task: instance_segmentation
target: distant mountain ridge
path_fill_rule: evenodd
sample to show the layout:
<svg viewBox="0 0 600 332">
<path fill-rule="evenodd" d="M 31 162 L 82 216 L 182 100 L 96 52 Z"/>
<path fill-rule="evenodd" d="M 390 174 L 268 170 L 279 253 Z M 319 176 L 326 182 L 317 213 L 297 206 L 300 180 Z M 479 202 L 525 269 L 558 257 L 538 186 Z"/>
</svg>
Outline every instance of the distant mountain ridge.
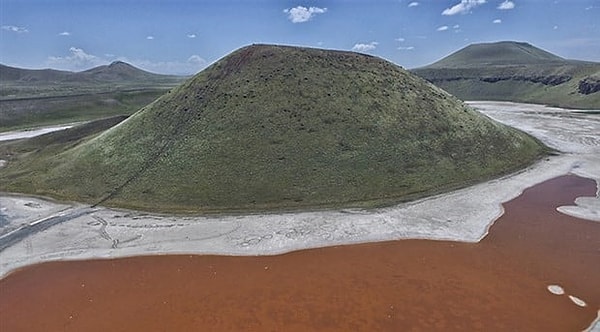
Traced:
<svg viewBox="0 0 600 332">
<path fill-rule="evenodd" d="M 175 79 L 181 80 L 181 77 L 172 75 L 165 75 L 148 72 L 121 61 L 115 61 L 108 65 L 104 65 L 92 68 L 84 71 L 76 72 L 51 69 L 27 69 L 12 67 L 0 64 L 0 83 L 15 82 L 21 82 L 44 83 L 61 82 L 65 83 L 74 82 L 126 82 L 143 80 L 162 81 L 171 81 Z"/>
<path fill-rule="evenodd" d="M 13 129 L 96 119 L 116 115 L 128 115 L 152 101 L 170 89 L 182 83 L 188 77 L 155 74 L 142 70 L 124 62 L 118 61 L 79 72 L 64 71 L 51 69 L 24 69 L 0 65 L 0 131 Z"/>
<path fill-rule="evenodd" d="M 566 107 L 595 109 L 600 108 L 600 63 L 566 59 L 524 42 L 502 41 L 503 42 L 473 44 L 457 51 L 430 65 L 412 70 L 413 72 L 462 99 L 469 100 L 503 100 L 547 104 Z"/>
<path fill-rule="evenodd" d="M 0 82 L 23 81 L 23 82 L 34 81 L 60 81 L 64 80 L 69 76 L 75 74 L 74 72 L 63 71 L 51 69 L 25 69 L 14 67 L 7 66 L 0 63 Z"/>
</svg>

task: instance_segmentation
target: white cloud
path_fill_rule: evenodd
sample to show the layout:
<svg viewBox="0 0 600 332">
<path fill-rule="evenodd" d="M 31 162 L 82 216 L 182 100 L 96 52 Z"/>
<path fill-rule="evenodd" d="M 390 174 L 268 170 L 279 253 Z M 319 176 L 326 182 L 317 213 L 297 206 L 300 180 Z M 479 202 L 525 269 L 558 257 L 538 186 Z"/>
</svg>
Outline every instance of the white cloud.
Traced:
<svg viewBox="0 0 600 332">
<path fill-rule="evenodd" d="M 440 31 L 445 31 L 449 29 L 449 27 L 447 26 L 441 26 L 435 30 Z"/>
<path fill-rule="evenodd" d="M 359 52 L 368 52 L 373 50 L 377 47 L 378 43 L 379 42 L 371 42 L 369 43 L 359 43 L 355 44 L 352 48 L 352 51 Z"/>
<path fill-rule="evenodd" d="M 63 56 L 50 56 L 47 61 L 47 63 L 50 67 L 59 69 L 68 70 L 81 70 L 88 69 L 92 67 L 102 65 L 109 62 L 94 55 L 86 53 L 83 49 L 75 47 L 70 47 L 69 51 L 71 55 Z"/>
<path fill-rule="evenodd" d="M 442 13 L 442 15 L 448 15 L 465 14 L 470 12 L 470 10 L 476 7 L 485 3 L 486 3 L 486 0 L 461 0 L 461 2 L 449 8 L 445 9 Z"/>
<path fill-rule="evenodd" d="M 284 13 L 288 14 L 288 19 L 295 23 L 301 23 L 309 21 L 313 17 L 317 14 L 322 14 L 326 12 L 327 8 L 312 7 L 306 8 L 308 7 L 298 6 L 297 7 L 286 9 L 284 9 Z"/>
<path fill-rule="evenodd" d="M 453 29 L 459 29 L 460 27 L 461 26 L 457 24 L 453 26 Z"/>
<path fill-rule="evenodd" d="M 413 50 L 415 49 L 414 46 L 410 46 L 404 47 L 401 46 L 396 49 L 401 50 Z"/>
<path fill-rule="evenodd" d="M 130 59 L 126 57 L 118 57 L 112 54 L 105 54 L 102 57 L 87 53 L 82 48 L 72 47 L 69 50 L 70 54 L 66 56 L 52 56 L 47 58 L 46 65 L 52 68 L 74 71 L 79 71 L 88 69 L 102 65 L 105 65 L 117 60 L 129 63 L 141 69 L 152 72 L 164 74 L 187 75 L 194 74 L 205 68 L 209 63 L 200 56 L 195 54 L 190 56 L 187 60 L 166 61 L 154 61 L 143 59 Z"/>
<path fill-rule="evenodd" d="M 196 34 L 192 34 L 194 33 L 191 34 L 187 34 L 187 37 L 190 38 L 196 38 L 197 37 Z"/>
<path fill-rule="evenodd" d="M 14 26 L 10 25 L 5 25 L 0 28 L 3 30 L 18 33 L 25 33 L 29 32 L 27 28 L 23 27 Z"/>
<path fill-rule="evenodd" d="M 560 27 L 557 25 L 556 25 L 552 28 L 555 30 L 556 30 Z"/>
<path fill-rule="evenodd" d="M 395 39 L 395 40 L 399 42 L 404 42 L 405 40 L 405 38 L 400 37 Z"/>
<path fill-rule="evenodd" d="M 502 22 L 502 20 L 500 19 L 497 19 L 493 20 L 493 23 L 496 24 L 501 24 Z"/>
<path fill-rule="evenodd" d="M 506 0 L 500 4 L 497 8 L 497 9 L 504 10 L 509 10 L 515 8 L 515 3 L 512 1 Z"/>
<path fill-rule="evenodd" d="M 408 4 L 408 7 L 414 7 L 419 6 L 419 2 L 412 2 Z"/>
<path fill-rule="evenodd" d="M 97 57 L 93 55 L 89 54 L 86 53 L 83 49 L 74 47 L 70 47 L 69 51 L 70 51 L 73 57 L 83 60 L 88 61 L 92 60 L 97 59 Z"/>
<path fill-rule="evenodd" d="M 153 61 L 142 59 L 130 59 L 123 57 L 118 58 L 118 60 L 129 63 L 141 69 L 154 73 L 176 75 L 188 75 L 195 74 L 205 68 L 209 63 L 199 55 L 191 55 L 186 61 Z"/>
<path fill-rule="evenodd" d="M 66 31 L 60 33 L 57 35 L 62 36 L 70 36 L 71 34 L 70 32 Z"/>
<path fill-rule="evenodd" d="M 154 36 L 149 35 L 149 36 L 146 37 L 147 40 L 154 40 Z"/>
<path fill-rule="evenodd" d="M 192 64 L 200 65 L 204 65 L 207 63 L 205 59 L 202 58 L 198 55 L 192 55 L 187 59 L 187 63 L 188 62 Z"/>
</svg>

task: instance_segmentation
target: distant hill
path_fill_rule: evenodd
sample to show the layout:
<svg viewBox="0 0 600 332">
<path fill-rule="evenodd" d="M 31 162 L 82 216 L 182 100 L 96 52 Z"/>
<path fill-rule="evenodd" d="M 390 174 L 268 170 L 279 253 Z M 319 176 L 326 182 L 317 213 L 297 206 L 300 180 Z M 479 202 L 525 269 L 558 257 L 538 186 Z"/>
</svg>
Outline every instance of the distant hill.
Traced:
<svg viewBox="0 0 600 332">
<path fill-rule="evenodd" d="M 152 101 L 170 89 L 182 83 L 188 77 L 155 74 L 142 70 L 124 62 L 117 61 L 108 65 L 100 66 L 81 72 L 74 72 L 49 69 L 31 70 L 0 65 L 0 131 L 44 125 L 57 124 L 95 119 L 116 115 L 128 115 Z"/>
<path fill-rule="evenodd" d="M 169 82 L 174 80 L 179 81 L 183 80 L 181 76 L 165 75 L 151 73 L 140 69 L 122 61 L 115 61 L 108 65 L 100 66 L 76 74 L 79 76 L 97 81 L 105 81 L 109 82 L 116 81 L 136 81 L 147 80 L 155 82 L 167 81 Z"/>
<path fill-rule="evenodd" d="M 22 82 L 33 83 L 73 83 L 80 82 L 85 83 L 138 82 L 148 80 L 155 82 L 171 82 L 175 80 L 181 80 L 181 77 L 176 76 L 151 73 L 140 69 L 121 61 L 116 61 L 108 65 L 99 66 L 88 70 L 79 72 L 63 71 L 50 69 L 32 70 L 12 67 L 0 64 L 0 83 Z"/>
<path fill-rule="evenodd" d="M 426 67 L 427 68 L 480 68 L 484 66 L 503 66 L 526 65 L 553 64 L 559 64 L 564 63 L 565 59 L 548 52 L 535 47 L 527 43 L 505 41 L 505 42 L 474 44 L 468 46 Z"/>
<path fill-rule="evenodd" d="M 575 108 L 600 109 L 600 63 L 589 62 L 565 59 L 529 44 L 521 42 L 504 41 L 493 43 L 472 44 L 430 65 L 412 70 L 411 71 L 464 100 L 498 100 L 528 102 Z"/>
<path fill-rule="evenodd" d="M 22 82 L 49 82 L 64 81 L 74 74 L 73 72 L 48 69 L 25 69 L 7 66 L 0 63 L 0 83 L 21 81 Z"/>
<path fill-rule="evenodd" d="M 14 152 L 6 157 L 8 164 L 0 173 L 0 186 L 6 190 L 55 196 L 59 198 L 141 209 L 168 211 L 222 211 L 259 210 L 333 206 L 372 206 L 429 195 L 514 171 L 531 163 L 546 151 L 539 142 L 524 133 L 492 121 L 447 93 L 396 65 L 372 56 L 350 52 L 267 45 L 252 45 L 235 51 L 102 134 L 88 138 L 76 145 L 71 144 L 19 155 Z M 71 141 L 63 137 L 58 142 Z"/>
</svg>

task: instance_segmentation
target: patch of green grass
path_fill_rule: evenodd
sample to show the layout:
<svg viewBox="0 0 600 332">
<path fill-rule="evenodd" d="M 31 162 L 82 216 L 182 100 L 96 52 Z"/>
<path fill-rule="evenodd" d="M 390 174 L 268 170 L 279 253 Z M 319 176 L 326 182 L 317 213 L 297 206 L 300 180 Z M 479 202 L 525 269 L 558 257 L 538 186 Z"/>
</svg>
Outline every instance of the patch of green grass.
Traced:
<svg viewBox="0 0 600 332">
<path fill-rule="evenodd" d="M 9 190 L 138 209 L 182 212 L 237 211 L 348 206 L 370 207 L 428 195 L 511 172 L 530 164 L 547 151 L 540 143 L 528 135 L 497 123 L 469 108 L 452 96 L 395 65 L 378 58 L 349 52 L 260 45 L 243 48 L 226 57 L 109 130 L 52 153 L 24 153 L 13 159 L 0 172 L 0 185 Z"/>
<path fill-rule="evenodd" d="M 0 132 L 10 130 L 39 126 L 91 120 L 117 115 L 128 115 L 151 102 L 172 88 L 182 83 L 187 78 L 178 76 L 160 75 L 147 72 L 122 62 L 116 61 L 109 65 L 100 66 L 81 72 L 58 71 L 49 69 L 41 70 L 23 69 L 0 65 Z"/>
<path fill-rule="evenodd" d="M 441 69 L 448 68 L 478 68 L 502 66 L 525 65 L 538 65 L 544 63 L 555 64 L 560 63 L 565 61 L 565 59 L 525 42 L 505 41 L 500 42 L 484 43 L 478 43 L 469 45 L 426 67 L 435 68 Z"/>
<path fill-rule="evenodd" d="M 115 116 L 92 121 L 67 129 L 46 134 L 27 139 L 0 142 L 0 159 L 7 161 L 9 165 L 17 167 L 16 169 L 8 168 L 8 172 L 4 173 L 4 169 L 0 167 L 0 174 L 8 179 L 19 178 L 27 182 L 28 175 L 34 170 L 39 168 L 33 166 L 38 164 L 43 165 L 51 158 L 94 137 L 98 134 L 116 125 L 126 119 L 128 116 Z"/>
<path fill-rule="evenodd" d="M 104 92 L 105 93 L 91 93 L 46 97 L 0 100 L 0 132 L 5 131 L 48 125 L 61 124 L 73 122 L 86 121 L 117 115 L 129 115 L 148 104 L 168 91 L 164 89 L 142 89 L 140 90 Z"/>
<path fill-rule="evenodd" d="M 506 101 L 539 104 L 564 108 L 587 109 L 596 109 L 600 108 L 600 94 L 581 95 L 571 92 L 563 87 L 550 87 L 539 84 L 520 82 L 509 82 L 487 83 L 476 80 L 466 80 L 461 82 L 435 82 L 439 87 L 451 92 L 456 95 L 465 100 L 489 100 Z"/>
<path fill-rule="evenodd" d="M 465 100 L 493 100 L 534 103 L 570 108 L 593 109 L 600 109 L 600 93 L 582 94 L 579 90 L 579 83 L 586 78 L 599 76 L 600 70 L 600 63 L 566 60 L 527 44 L 511 42 L 470 45 L 431 65 L 411 71 L 430 81 L 459 98 Z"/>
</svg>

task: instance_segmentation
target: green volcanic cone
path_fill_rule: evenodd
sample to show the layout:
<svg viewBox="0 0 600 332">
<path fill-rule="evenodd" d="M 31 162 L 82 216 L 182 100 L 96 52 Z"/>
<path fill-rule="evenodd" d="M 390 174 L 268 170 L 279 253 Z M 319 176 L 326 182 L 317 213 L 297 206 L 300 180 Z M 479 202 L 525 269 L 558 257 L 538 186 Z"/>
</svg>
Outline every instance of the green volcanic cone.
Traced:
<svg viewBox="0 0 600 332">
<path fill-rule="evenodd" d="M 516 170 L 534 161 L 545 150 L 538 142 L 525 134 L 497 123 L 463 105 L 459 100 L 390 62 L 370 56 L 348 52 L 277 46 L 253 45 L 235 51 L 116 126 L 80 144 L 32 163 L 26 163 L 26 158 L 9 164 L 0 174 L 0 183 L 8 189 L 117 206 L 166 211 L 223 211 L 349 205 L 367 206 L 417 197 L 464 185 Z"/>
<path fill-rule="evenodd" d="M 464 100 L 495 100 L 534 103 L 573 108 L 596 109 L 600 108 L 600 63 L 565 59 L 536 47 L 528 43 L 508 41 L 473 44 L 461 49 L 430 65 L 412 70 L 412 72 L 426 79 L 439 87 Z"/>
</svg>

